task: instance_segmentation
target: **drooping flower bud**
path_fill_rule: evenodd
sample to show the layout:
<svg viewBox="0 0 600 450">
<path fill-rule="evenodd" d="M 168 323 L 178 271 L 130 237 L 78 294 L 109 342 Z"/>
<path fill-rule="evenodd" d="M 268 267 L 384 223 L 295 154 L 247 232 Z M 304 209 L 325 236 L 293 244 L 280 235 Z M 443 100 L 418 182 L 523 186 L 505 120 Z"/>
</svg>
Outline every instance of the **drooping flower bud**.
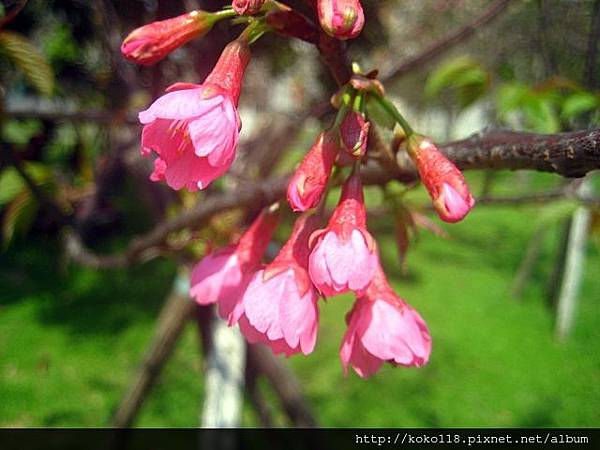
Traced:
<svg viewBox="0 0 600 450">
<path fill-rule="evenodd" d="M 366 378 L 377 372 L 385 361 L 395 365 L 419 367 L 427 363 L 431 350 L 431 338 L 426 324 L 418 312 L 397 296 L 390 286 L 382 268 L 378 265 L 373 280 L 364 294 L 357 298 L 352 310 L 347 316 L 348 328 L 341 345 L 340 356 L 345 373 L 350 365 L 360 377 Z"/>
<path fill-rule="evenodd" d="M 351 290 L 359 293 L 366 289 L 372 279 L 378 260 L 375 242 L 366 228 L 366 209 L 364 204 L 362 183 L 358 174 L 354 172 L 344 184 L 340 200 L 326 228 L 315 232 L 311 237 L 311 242 L 313 249 L 309 259 L 309 273 L 314 284 L 321 293 L 326 296 L 331 296 L 343 293 Z"/>
<path fill-rule="evenodd" d="M 429 139 L 419 135 L 413 135 L 409 138 L 407 148 L 418 169 L 420 177 L 432 198 L 433 204 L 440 218 L 447 222 L 457 222 L 463 219 L 474 205 L 475 201 L 471 194 L 461 171 L 439 151 L 433 142 Z"/>
<path fill-rule="evenodd" d="M 121 52 L 127 59 L 138 64 L 147 65 L 152 65 L 165 57 L 174 50 L 195 38 L 203 36 L 210 31 L 216 20 L 213 14 L 198 10 L 169 19 L 153 22 L 136 29 L 130 33 L 122 43 Z"/>
<path fill-rule="evenodd" d="M 316 206 L 321 199 L 326 187 L 339 147 L 336 131 L 327 131 L 320 134 L 310 150 L 306 155 L 294 174 L 288 186 L 287 197 L 290 205 L 294 211 L 305 211 Z"/>
<path fill-rule="evenodd" d="M 356 158 L 362 157 L 365 153 L 367 149 L 368 137 L 370 126 L 370 122 L 366 121 L 363 115 L 357 112 L 353 111 L 346 115 L 340 127 L 340 135 L 342 147 L 348 153 Z"/>
<path fill-rule="evenodd" d="M 356 38 L 362 30 L 365 21 L 363 9 L 360 0 L 318 0 L 318 14 L 320 23 L 323 30 L 331 36 L 337 39 L 344 40 Z"/>
<path fill-rule="evenodd" d="M 275 259 L 263 269 L 256 272 L 250 281 L 247 288 L 233 313 L 234 320 L 239 320 L 241 331 L 251 343 L 261 342 L 269 345 L 275 353 L 284 353 L 288 356 L 300 352 L 308 355 L 315 347 L 319 317 L 317 305 L 318 293 L 311 282 L 307 271 L 309 252 L 308 239 L 318 225 L 318 218 L 305 214 L 297 219 L 290 237 Z"/>
<path fill-rule="evenodd" d="M 191 277 L 190 295 L 201 305 L 217 303 L 219 315 L 231 325 L 236 321 L 232 314 L 254 272 L 259 268 L 260 262 L 278 222 L 279 215 L 277 210 L 266 210 L 261 213 L 241 237 L 237 244 L 230 245 L 207 255 L 194 267 Z"/>
<path fill-rule="evenodd" d="M 256 14 L 260 11 L 262 7 L 266 0 L 233 0 L 232 5 L 233 9 L 235 10 L 237 14 L 242 15 L 252 15 Z"/>
</svg>

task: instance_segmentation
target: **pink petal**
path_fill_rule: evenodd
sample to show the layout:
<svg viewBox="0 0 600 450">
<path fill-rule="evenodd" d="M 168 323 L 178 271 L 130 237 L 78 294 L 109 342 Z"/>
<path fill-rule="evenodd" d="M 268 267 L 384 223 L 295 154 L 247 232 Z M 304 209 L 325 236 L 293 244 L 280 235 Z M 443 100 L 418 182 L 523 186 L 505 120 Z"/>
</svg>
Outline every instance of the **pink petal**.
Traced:
<svg viewBox="0 0 600 450">
<path fill-rule="evenodd" d="M 227 119 L 222 108 L 216 108 L 213 110 L 197 118 L 189 123 L 188 127 L 196 156 L 209 156 L 209 163 L 214 166 L 218 166 L 224 160 L 228 159 L 228 155 L 235 151 L 235 147 L 238 137 L 238 130 L 235 123 Z"/>
<path fill-rule="evenodd" d="M 371 304 L 371 320 L 361 339 L 362 344 L 368 352 L 383 360 L 394 361 L 399 364 L 412 365 L 415 357 L 424 355 L 424 338 L 419 327 L 407 310 L 398 307 L 384 300 L 377 300 Z"/>
<path fill-rule="evenodd" d="M 312 251 L 309 260 L 309 273 L 312 281 L 322 294 L 326 296 L 332 296 L 337 294 L 329 286 L 331 277 L 330 277 L 325 258 L 325 248 L 322 240 L 319 240 Z"/>
<path fill-rule="evenodd" d="M 241 282 L 242 276 L 237 259 L 234 246 L 231 246 L 219 252 L 207 255 L 194 267 L 191 277 L 191 286 L 190 293 L 196 300 L 200 304 L 204 305 L 214 303 L 220 300 L 221 294 L 225 291 L 230 290 Z"/>
<path fill-rule="evenodd" d="M 167 164 L 167 168 L 165 172 L 165 178 L 169 186 L 175 190 L 179 190 L 185 187 L 191 191 L 197 190 L 197 172 L 203 171 L 203 166 L 202 161 L 190 152 L 184 152 L 180 157 Z"/>
<path fill-rule="evenodd" d="M 229 167 L 228 165 L 216 168 L 210 165 L 206 159 L 197 157 L 192 151 L 187 151 L 180 155 L 178 158 L 167 164 L 167 168 L 165 173 L 165 177 L 168 185 L 174 189 L 178 190 L 184 187 L 191 191 L 205 188 L 213 181 L 225 173 Z"/>
<path fill-rule="evenodd" d="M 157 157 L 154 161 L 154 169 L 150 176 L 150 180 L 153 181 L 163 181 L 165 178 L 166 167 L 166 162 L 159 157 Z"/>
<path fill-rule="evenodd" d="M 333 232 L 330 232 L 325 235 L 323 242 L 326 249 L 325 257 L 327 266 L 329 270 L 332 280 L 339 285 L 345 286 L 354 272 L 355 264 L 352 246 L 350 242 L 346 242 L 341 239 Z"/>
<path fill-rule="evenodd" d="M 366 240 L 362 233 L 358 229 L 354 229 L 351 234 L 351 243 L 355 261 L 353 273 L 348 279 L 348 287 L 354 291 L 359 291 L 363 290 L 368 286 L 372 279 L 378 262 L 377 255 L 369 250 Z"/>
<path fill-rule="evenodd" d="M 240 330 L 249 343 L 254 344 L 260 343 L 268 345 L 275 354 L 283 353 L 288 357 L 298 352 L 299 348 L 292 348 L 286 343 L 284 339 L 278 339 L 273 341 L 268 339 L 264 333 L 261 333 L 252 326 L 245 315 L 242 315 L 239 320 L 239 324 Z"/>
<path fill-rule="evenodd" d="M 450 185 L 444 182 L 442 190 L 442 194 L 447 215 L 446 220 L 453 222 L 460 221 L 469 212 L 471 205 Z"/>
<path fill-rule="evenodd" d="M 183 120 L 202 115 L 219 105 L 223 100 L 223 96 L 217 96 L 206 99 L 202 97 L 203 88 L 194 89 L 178 90 L 170 92 L 160 97 L 147 109 L 139 113 L 139 119 L 142 124 L 148 124 L 159 118 L 177 120 Z"/>
<path fill-rule="evenodd" d="M 282 299 L 287 298 L 290 287 L 288 282 L 288 278 L 293 277 L 293 271 L 289 271 L 275 276 L 265 282 L 263 279 L 264 270 L 260 270 L 252 278 L 243 296 L 242 302 L 244 306 L 245 314 L 248 319 L 250 324 L 260 332 L 267 334 L 268 338 L 272 340 L 282 338 L 283 334 L 279 325 L 279 317 L 280 303 Z"/>
<path fill-rule="evenodd" d="M 169 93 L 170 92 L 181 90 L 186 90 L 202 88 L 201 84 L 190 83 L 186 82 L 176 82 L 165 89 L 165 92 Z"/>
<path fill-rule="evenodd" d="M 163 160 L 168 161 L 172 159 L 177 153 L 177 149 L 184 148 L 186 144 L 181 133 L 174 132 L 171 127 L 173 121 L 162 119 L 157 120 L 143 127 L 142 136 L 142 155 L 147 156 L 154 152 L 160 155 Z"/>
<path fill-rule="evenodd" d="M 383 360 L 373 355 L 366 350 L 358 339 L 353 344 L 351 364 L 356 373 L 363 378 L 367 378 L 376 373 L 380 369 L 384 362 Z"/>
<path fill-rule="evenodd" d="M 318 319 L 318 313 L 316 304 L 317 300 L 317 296 L 314 289 L 310 288 L 303 297 L 295 296 L 290 296 L 281 300 L 280 313 L 280 325 L 283 331 L 284 338 L 289 346 L 293 348 L 297 347 L 301 340 L 304 345 L 301 345 L 304 355 L 313 351 L 316 339 L 315 324 Z"/>
</svg>

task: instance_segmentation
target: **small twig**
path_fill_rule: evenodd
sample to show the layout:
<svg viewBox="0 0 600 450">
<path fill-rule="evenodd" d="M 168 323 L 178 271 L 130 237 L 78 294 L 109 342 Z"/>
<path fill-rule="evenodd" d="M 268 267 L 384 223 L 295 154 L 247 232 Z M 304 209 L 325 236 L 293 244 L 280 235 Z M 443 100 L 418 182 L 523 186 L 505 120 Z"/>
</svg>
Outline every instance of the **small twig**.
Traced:
<svg viewBox="0 0 600 450">
<path fill-rule="evenodd" d="M 114 111 L 100 110 L 74 110 L 61 108 L 57 106 L 40 108 L 36 107 L 15 105 L 8 106 L 2 111 L 7 119 L 35 119 L 46 120 L 54 122 L 77 122 L 112 123 L 121 123 L 138 126 L 140 122 L 135 115 L 115 113 Z"/>
<path fill-rule="evenodd" d="M 527 282 L 530 278 L 535 265 L 538 260 L 544 245 L 544 240 L 547 230 L 547 224 L 542 223 L 537 226 L 530 239 L 524 256 L 515 275 L 511 288 L 511 296 L 515 299 L 520 299 L 526 286 Z"/>
<path fill-rule="evenodd" d="M 257 369 L 267 377 L 281 401 L 283 407 L 294 426 L 299 427 L 315 427 L 317 423 L 315 418 L 303 396 L 300 384 L 291 370 L 277 359 L 267 347 L 260 345 L 252 345 L 248 347 L 248 358 Z"/>
<path fill-rule="evenodd" d="M 263 396 L 261 392 L 258 380 L 260 372 L 254 361 L 247 358 L 246 365 L 246 392 L 258 415 L 262 427 L 269 428 L 273 427 L 273 420 L 270 406 Z"/>
<path fill-rule="evenodd" d="M 42 208 L 52 215 L 53 219 L 59 223 L 64 225 L 68 225 L 72 222 L 71 217 L 63 213 L 61 209 L 52 198 L 47 195 L 38 185 L 32 177 L 28 173 L 21 160 L 12 149 L 5 145 L 0 145 L 0 160 L 4 160 L 8 164 L 12 165 L 21 177 Z"/>
<path fill-rule="evenodd" d="M 145 399 L 158 378 L 165 363 L 173 351 L 187 321 L 194 309 L 194 305 L 190 300 L 188 294 L 188 277 L 181 274 L 176 277 L 172 290 L 167 299 L 158 319 L 157 326 L 153 340 L 149 346 L 142 364 L 128 388 L 127 392 L 119 404 L 112 423 L 114 427 L 119 428 L 131 427 Z"/>
<path fill-rule="evenodd" d="M 496 0 L 474 20 L 452 32 L 443 38 L 435 42 L 420 53 L 401 62 L 381 78 L 383 83 L 394 81 L 412 71 L 432 61 L 456 45 L 470 38 L 485 25 L 490 23 L 504 11 L 505 11 L 510 3 L 510 0 Z"/>
<path fill-rule="evenodd" d="M 0 30 L 5 25 L 11 21 L 25 6 L 28 0 L 19 0 L 17 4 L 7 15 L 0 19 Z"/>
<path fill-rule="evenodd" d="M 591 29 L 589 34 L 587 55 L 586 60 L 584 80 L 586 87 L 591 90 L 596 89 L 598 84 L 597 69 L 598 43 L 600 39 L 600 0 L 596 0 L 593 7 Z"/>
</svg>

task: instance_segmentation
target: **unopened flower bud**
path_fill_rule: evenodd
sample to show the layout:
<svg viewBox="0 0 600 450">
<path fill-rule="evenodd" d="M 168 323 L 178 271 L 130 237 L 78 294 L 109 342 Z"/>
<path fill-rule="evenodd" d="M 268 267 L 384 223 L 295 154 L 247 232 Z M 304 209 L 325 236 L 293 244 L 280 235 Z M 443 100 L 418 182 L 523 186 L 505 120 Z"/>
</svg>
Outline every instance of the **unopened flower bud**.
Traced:
<svg viewBox="0 0 600 450">
<path fill-rule="evenodd" d="M 136 29 L 129 34 L 122 44 L 121 49 L 122 54 L 129 60 L 138 64 L 147 65 L 152 65 L 165 57 L 170 53 L 194 38 L 204 36 L 212 27 L 215 22 L 214 14 L 198 10 L 165 20 L 153 22 Z"/>
<path fill-rule="evenodd" d="M 329 131 L 321 133 L 312 147 L 306 155 L 294 174 L 288 186 L 287 197 L 290 205 L 294 211 L 305 211 L 316 206 L 320 202 L 326 187 L 336 157 L 338 152 L 338 144 L 337 133 Z"/>
<path fill-rule="evenodd" d="M 234 0 L 231 5 L 238 15 L 252 15 L 256 14 L 260 11 L 262 7 L 266 0 Z"/>
<path fill-rule="evenodd" d="M 324 31 L 336 39 L 344 40 L 356 38 L 362 30 L 365 21 L 363 9 L 360 0 L 318 0 L 318 14 L 320 23 Z"/>
<path fill-rule="evenodd" d="M 430 139 L 417 135 L 412 135 L 408 141 L 408 151 L 415 162 L 420 176 L 432 199 L 433 204 L 441 219 L 447 222 L 457 222 L 463 219 L 474 205 L 475 201 L 471 194 L 461 171 L 441 153 Z"/>
<path fill-rule="evenodd" d="M 352 111 L 346 115 L 340 127 L 340 136 L 343 149 L 351 155 L 357 158 L 362 157 L 365 153 L 367 149 L 367 143 L 370 126 L 370 122 L 366 121 L 363 115 L 357 112 Z"/>
</svg>

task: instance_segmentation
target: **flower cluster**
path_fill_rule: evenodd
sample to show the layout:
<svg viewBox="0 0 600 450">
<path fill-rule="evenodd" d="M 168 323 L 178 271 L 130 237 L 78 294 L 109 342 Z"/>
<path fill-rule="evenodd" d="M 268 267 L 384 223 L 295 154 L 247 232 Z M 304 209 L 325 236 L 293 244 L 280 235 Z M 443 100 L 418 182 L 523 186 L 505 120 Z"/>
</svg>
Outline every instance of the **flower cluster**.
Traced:
<svg viewBox="0 0 600 450">
<path fill-rule="evenodd" d="M 297 353 L 310 354 L 315 347 L 318 333 L 320 299 L 347 293 L 355 294 L 355 303 L 347 317 L 347 330 L 341 343 L 340 356 L 345 372 L 350 365 L 361 378 L 374 374 L 384 362 L 405 366 L 421 366 L 427 362 L 431 351 L 431 338 L 425 322 L 415 310 L 395 294 L 383 270 L 376 241 L 367 229 L 367 216 L 360 168 L 373 156 L 369 146 L 369 135 L 372 128 L 366 103 L 378 102 L 403 130 L 406 138 L 405 152 L 411 157 L 441 219 L 448 222 L 460 221 L 475 204 L 460 171 L 438 150 L 430 139 L 414 133 L 385 95 L 373 72 L 365 75 L 355 68 L 355 76 L 334 98 L 333 105 L 338 111 L 334 124 L 320 133 L 288 182 L 287 199 L 292 211 L 299 213 L 290 236 L 273 259 L 265 265 L 263 259 L 281 215 L 281 205 L 274 205 L 262 211 L 236 242 L 208 254 L 193 268 L 190 294 L 201 305 L 216 304 L 218 313 L 231 326 L 237 325 L 249 342 L 266 344 L 275 352 L 289 356 Z M 287 7 L 272 0 L 233 0 L 231 7 L 215 13 L 199 11 L 147 25 L 132 32 L 123 43 L 122 52 L 128 59 L 141 64 L 155 63 L 191 39 L 206 34 L 218 20 L 235 17 L 237 22 L 248 22 L 246 30 L 226 46 L 212 71 L 201 84 L 177 83 L 138 116 L 143 126 L 141 155 L 154 158 L 153 181 L 163 181 L 174 190 L 201 191 L 226 172 L 234 161 L 241 125 L 237 109 L 245 71 L 251 59 L 250 45 L 266 32 L 273 31 L 308 40 L 316 33 L 309 21 Z M 321 29 L 333 38 L 344 40 L 358 37 L 364 24 L 364 13 L 359 0 L 317 0 L 316 5 Z M 325 205 L 331 188 L 339 185 L 341 189 L 339 201 L 327 219 Z"/>
</svg>

